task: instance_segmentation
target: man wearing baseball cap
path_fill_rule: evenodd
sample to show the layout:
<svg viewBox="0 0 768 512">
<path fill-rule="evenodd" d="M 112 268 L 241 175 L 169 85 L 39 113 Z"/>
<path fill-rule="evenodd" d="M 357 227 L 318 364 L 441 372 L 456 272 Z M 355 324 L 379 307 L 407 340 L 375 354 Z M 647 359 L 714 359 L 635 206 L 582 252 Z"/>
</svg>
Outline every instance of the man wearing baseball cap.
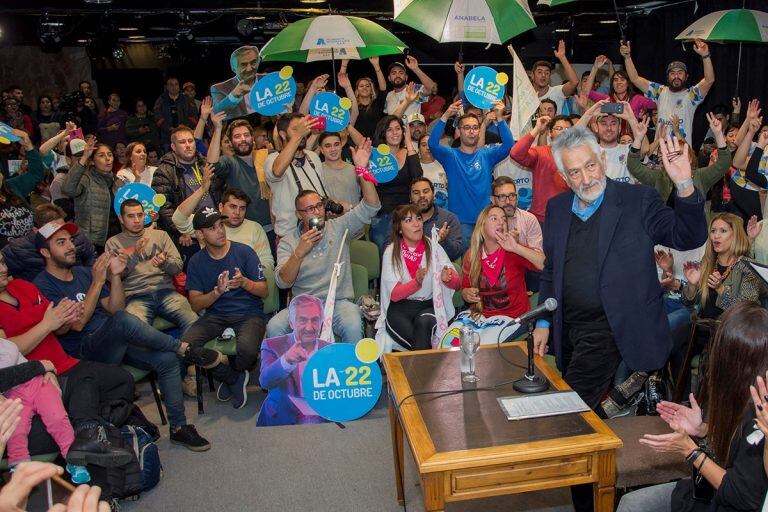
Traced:
<svg viewBox="0 0 768 512">
<path fill-rule="evenodd" d="M 188 265 L 186 288 L 189 293 L 189 301 L 194 311 L 200 313 L 205 310 L 200 319 L 187 330 L 184 337 L 194 346 L 201 346 L 219 335 L 227 328 L 233 328 L 236 334 L 236 356 L 230 359 L 230 365 L 221 364 L 211 370 L 212 374 L 220 383 L 217 389 L 217 398 L 221 401 L 231 401 L 235 409 L 241 409 L 247 402 L 246 388 L 250 378 L 249 372 L 257 362 L 266 326 L 263 303 L 269 292 L 261 263 L 257 254 L 250 246 L 227 239 L 224 221 L 228 218 L 213 208 L 207 207 L 198 211 L 192 219 L 196 235 L 204 239 L 206 246 L 191 258 Z"/>
<path fill-rule="evenodd" d="M 408 115 L 406 119 L 408 127 L 414 145 L 417 145 L 422 136 L 426 134 L 426 125 L 424 116 L 419 112 L 415 112 Z M 413 148 L 417 150 L 419 148 Z"/>
<path fill-rule="evenodd" d="M 705 76 L 696 84 L 692 86 L 687 86 L 689 78 L 687 67 L 683 62 L 677 61 L 672 62 L 667 66 L 666 75 L 666 86 L 640 77 L 631 58 L 631 49 L 629 41 L 621 43 L 620 52 L 625 60 L 625 68 L 631 81 L 647 97 L 657 102 L 658 126 L 665 124 L 669 127 L 671 117 L 676 114 L 680 121 L 680 130 L 690 146 L 692 142 L 692 126 L 694 114 L 698 106 L 705 98 L 715 81 L 715 75 L 708 45 L 705 41 L 698 39 L 694 43 L 693 49 L 701 57 Z M 661 130 L 656 129 L 657 139 Z"/>
<path fill-rule="evenodd" d="M 196 347 L 157 330 L 125 310 L 125 295 L 121 274 L 125 271 L 128 258 L 125 252 L 106 252 L 96 259 L 92 269 L 75 265 L 75 247 L 71 238 L 77 231 L 76 224 L 53 221 L 41 226 L 36 235 L 36 244 L 46 263 L 45 270 L 35 278 L 34 283 L 48 300 L 57 303 L 66 298 L 81 303 L 82 311 L 77 319 L 64 325 L 57 333 L 65 352 L 74 357 L 111 364 L 123 364 L 150 369 L 156 373 L 170 424 L 170 441 L 194 451 L 207 451 L 211 444 L 198 434 L 194 426 L 187 424 L 184 408 L 180 370 L 180 359 L 187 365 L 194 364 L 208 369 L 219 365 L 221 354 L 213 350 Z M 108 279 L 111 286 L 104 287 Z"/>
<path fill-rule="evenodd" d="M 435 83 L 428 75 L 421 70 L 416 59 L 409 54 L 405 59 L 405 64 L 398 62 L 394 62 L 389 65 L 387 78 L 393 89 L 387 95 L 385 101 L 384 113 L 393 115 L 398 108 L 406 99 L 406 87 L 408 80 L 408 75 L 407 70 L 413 72 L 421 83 L 421 87 L 418 100 L 406 106 L 403 115 L 407 116 L 414 113 L 420 113 L 420 103 L 427 100 Z"/>
<path fill-rule="evenodd" d="M 196 88 L 194 82 L 185 82 L 182 86 L 182 91 L 185 96 L 190 100 L 195 103 L 198 113 L 200 110 L 201 104 L 200 100 L 196 99 Z"/>
</svg>

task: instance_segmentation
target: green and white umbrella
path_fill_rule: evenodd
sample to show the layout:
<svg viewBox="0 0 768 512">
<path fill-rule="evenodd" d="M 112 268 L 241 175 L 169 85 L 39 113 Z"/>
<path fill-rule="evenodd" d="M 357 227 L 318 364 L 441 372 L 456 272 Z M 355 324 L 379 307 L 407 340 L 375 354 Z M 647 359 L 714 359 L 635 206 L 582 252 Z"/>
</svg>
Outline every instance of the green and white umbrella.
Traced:
<svg viewBox="0 0 768 512">
<path fill-rule="evenodd" d="M 555 7 L 576 1 L 577 0 L 539 0 L 537 4 L 539 6 L 543 5 L 551 7 Z"/>
<path fill-rule="evenodd" d="M 754 43 L 763 43 L 768 42 L 768 13 L 760 11 L 745 9 L 736 9 L 713 12 L 694 22 L 676 37 L 677 40 L 688 40 L 701 39 L 711 42 L 726 43 L 743 42 Z"/>
<path fill-rule="evenodd" d="M 377 56 L 401 53 L 407 45 L 381 26 L 369 20 L 357 17 L 336 15 L 325 15 L 300 20 L 288 25 L 262 47 L 260 56 L 264 62 L 288 61 L 297 62 L 310 62 L 339 59 L 359 60 Z"/>
<path fill-rule="evenodd" d="M 501 44 L 515 36 L 536 26 L 526 0 L 394 0 L 394 20 L 426 34 L 439 42 L 469 42 Z"/>
<path fill-rule="evenodd" d="M 760 11 L 746 9 L 742 8 L 715 12 L 709 14 L 696 21 L 680 33 L 675 39 L 680 40 L 690 40 L 701 39 L 709 42 L 724 43 L 739 43 L 739 49 L 736 80 L 736 92 L 738 93 L 740 78 L 740 68 L 743 43 L 768 43 L 768 13 Z"/>
</svg>

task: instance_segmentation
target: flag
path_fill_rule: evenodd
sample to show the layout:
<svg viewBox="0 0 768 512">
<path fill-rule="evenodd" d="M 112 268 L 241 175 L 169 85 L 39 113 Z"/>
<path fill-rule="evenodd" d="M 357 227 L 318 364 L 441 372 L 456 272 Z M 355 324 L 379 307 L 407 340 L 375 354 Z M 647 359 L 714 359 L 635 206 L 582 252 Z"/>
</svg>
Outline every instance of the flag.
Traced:
<svg viewBox="0 0 768 512">
<path fill-rule="evenodd" d="M 345 243 L 348 232 L 346 228 L 339 247 L 339 251 L 336 262 L 333 267 L 329 289 L 324 308 L 324 317 L 319 339 L 333 343 L 335 340 L 332 327 L 334 309 L 336 297 L 336 290 L 338 278 L 341 272 L 341 269 L 344 262 L 340 261 L 345 247 Z M 341 340 L 348 343 L 355 343 L 360 340 Z"/>
<path fill-rule="evenodd" d="M 513 58 L 514 65 L 513 74 L 513 87 L 510 126 L 514 139 L 517 140 L 531 128 L 531 118 L 536 112 L 540 104 L 538 96 L 531 82 L 521 61 L 510 44 L 508 49 Z"/>
<path fill-rule="evenodd" d="M 438 258 L 438 252 L 436 249 L 439 245 L 439 238 L 437 226 L 433 226 L 431 236 L 431 259 L 430 263 L 431 271 L 433 298 L 433 305 L 435 314 L 436 322 L 431 342 L 432 342 L 432 349 L 439 348 L 441 336 L 448 330 L 448 319 L 446 316 L 446 310 L 444 306 L 444 289 L 441 277 L 442 267 Z"/>
</svg>

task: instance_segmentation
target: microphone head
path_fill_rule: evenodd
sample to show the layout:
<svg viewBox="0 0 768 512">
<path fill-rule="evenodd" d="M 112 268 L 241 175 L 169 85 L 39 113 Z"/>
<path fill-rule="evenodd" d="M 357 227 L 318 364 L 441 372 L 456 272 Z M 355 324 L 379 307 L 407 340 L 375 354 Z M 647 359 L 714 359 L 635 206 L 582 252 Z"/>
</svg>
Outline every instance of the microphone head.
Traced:
<svg viewBox="0 0 768 512">
<path fill-rule="evenodd" d="M 556 299 L 552 298 L 548 298 L 543 304 L 546 310 L 549 311 L 553 311 L 557 309 L 558 304 Z"/>
</svg>

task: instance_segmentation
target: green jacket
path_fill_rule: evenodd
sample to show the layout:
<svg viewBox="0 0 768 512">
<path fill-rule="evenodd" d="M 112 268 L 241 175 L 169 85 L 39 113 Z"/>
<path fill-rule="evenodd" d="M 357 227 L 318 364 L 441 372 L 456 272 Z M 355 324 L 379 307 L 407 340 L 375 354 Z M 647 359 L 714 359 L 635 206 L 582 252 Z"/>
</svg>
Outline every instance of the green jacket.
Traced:
<svg viewBox="0 0 768 512">
<path fill-rule="evenodd" d="M 719 295 L 716 301 L 716 306 L 724 310 L 737 302 L 748 301 L 759 303 L 761 298 L 765 293 L 764 287 L 760 278 L 749 267 L 747 258 L 741 257 L 734 265 L 730 273 L 723 282 L 724 289 L 723 293 Z M 700 293 L 698 290 L 693 299 L 687 299 L 684 292 L 681 294 L 682 302 L 687 306 L 692 306 L 700 302 Z M 700 277 L 706 286 L 706 276 Z"/>
<path fill-rule="evenodd" d="M 654 187 L 659 193 L 663 200 L 666 201 L 674 188 L 674 184 L 662 167 L 655 169 L 645 165 L 640 160 L 639 150 L 631 147 L 627 163 L 629 173 L 642 184 Z M 732 158 L 729 150 L 719 150 L 717 160 L 710 166 L 694 169 L 692 173 L 694 187 L 706 196 L 710 188 L 726 175 L 732 164 Z"/>
<path fill-rule="evenodd" d="M 62 193 L 74 200 L 75 222 L 83 233 L 95 245 L 104 246 L 107 239 L 109 224 L 109 219 L 112 214 L 113 201 L 111 193 L 116 179 L 113 173 L 102 173 L 93 168 L 85 169 L 78 161 L 68 172 L 62 186 Z"/>
</svg>

